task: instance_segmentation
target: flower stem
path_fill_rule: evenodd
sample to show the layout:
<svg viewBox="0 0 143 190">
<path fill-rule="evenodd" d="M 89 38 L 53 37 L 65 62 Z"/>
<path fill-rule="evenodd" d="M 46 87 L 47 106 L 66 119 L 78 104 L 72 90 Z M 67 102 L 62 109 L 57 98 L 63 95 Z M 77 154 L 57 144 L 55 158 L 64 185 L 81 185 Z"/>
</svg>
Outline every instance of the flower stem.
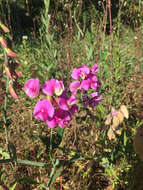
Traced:
<svg viewBox="0 0 143 190">
<path fill-rule="evenodd" d="M 51 129 L 50 134 L 50 155 L 52 151 L 52 141 L 53 133 L 53 129 Z"/>
</svg>

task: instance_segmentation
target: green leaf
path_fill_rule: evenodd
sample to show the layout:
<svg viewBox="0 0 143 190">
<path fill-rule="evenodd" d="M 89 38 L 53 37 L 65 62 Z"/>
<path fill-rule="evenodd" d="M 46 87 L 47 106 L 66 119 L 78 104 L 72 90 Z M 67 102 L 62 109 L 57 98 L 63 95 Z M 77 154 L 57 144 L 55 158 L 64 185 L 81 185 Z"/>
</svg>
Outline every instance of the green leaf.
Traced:
<svg viewBox="0 0 143 190">
<path fill-rule="evenodd" d="M 42 167 L 50 167 L 51 169 L 52 166 L 53 165 L 42 162 L 29 161 L 29 160 L 16 159 L 15 161 L 18 163 L 19 163 L 27 165 L 37 166 Z"/>
<path fill-rule="evenodd" d="M 8 189 L 11 190 L 15 190 L 15 188 L 17 184 L 17 182 L 14 182 L 10 188 Z"/>
<path fill-rule="evenodd" d="M 51 183 L 52 184 L 56 179 L 57 178 L 60 176 L 63 169 L 62 165 L 60 168 L 59 167 L 55 174 L 52 178 Z"/>
</svg>

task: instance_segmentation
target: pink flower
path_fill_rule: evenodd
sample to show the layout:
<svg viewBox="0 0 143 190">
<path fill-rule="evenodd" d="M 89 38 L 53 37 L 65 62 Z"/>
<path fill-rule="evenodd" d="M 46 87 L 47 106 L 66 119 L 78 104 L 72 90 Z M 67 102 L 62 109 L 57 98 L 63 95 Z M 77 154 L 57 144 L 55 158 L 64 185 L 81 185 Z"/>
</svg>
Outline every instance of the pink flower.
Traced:
<svg viewBox="0 0 143 190">
<path fill-rule="evenodd" d="M 36 98 L 39 94 L 40 88 L 39 81 L 36 77 L 35 79 L 33 78 L 30 79 L 26 82 L 24 86 L 24 90 L 27 95 L 32 98 Z"/>
<path fill-rule="evenodd" d="M 50 120 L 53 118 L 54 114 L 54 108 L 51 103 L 48 99 L 44 99 L 39 101 L 38 102 L 36 105 L 34 109 L 34 112 L 33 113 L 35 118 L 38 119 L 39 119 L 45 122 L 49 119 Z"/>
<path fill-rule="evenodd" d="M 84 65 L 79 67 L 78 67 L 74 69 L 73 70 L 71 76 L 72 78 L 78 80 L 79 78 L 84 79 L 85 79 L 85 78 L 90 72 L 90 70 L 88 66 Z"/>
<path fill-rule="evenodd" d="M 52 79 L 44 83 L 43 87 L 42 88 L 43 93 L 44 93 L 49 96 L 53 96 L 55 93 L 58 97 L 59 96 L 63 93 L 64 89 L 64 85 L 62 81 L 59 81 L 55 79 Z"/>
</svg>

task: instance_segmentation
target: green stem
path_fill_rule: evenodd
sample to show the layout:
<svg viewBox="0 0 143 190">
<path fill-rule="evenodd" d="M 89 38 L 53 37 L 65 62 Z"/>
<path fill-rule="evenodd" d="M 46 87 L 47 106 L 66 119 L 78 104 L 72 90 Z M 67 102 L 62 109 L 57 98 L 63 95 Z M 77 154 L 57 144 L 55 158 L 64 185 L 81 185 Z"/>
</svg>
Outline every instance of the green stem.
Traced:
<svg viewBox="0 0 143 190">
<path fill-rule="evenodd" d="M 53 133 L 53 129 L 51 129 L 50 136 L 50 155 L 52 151 L 52 141 Z"/>
</svg>

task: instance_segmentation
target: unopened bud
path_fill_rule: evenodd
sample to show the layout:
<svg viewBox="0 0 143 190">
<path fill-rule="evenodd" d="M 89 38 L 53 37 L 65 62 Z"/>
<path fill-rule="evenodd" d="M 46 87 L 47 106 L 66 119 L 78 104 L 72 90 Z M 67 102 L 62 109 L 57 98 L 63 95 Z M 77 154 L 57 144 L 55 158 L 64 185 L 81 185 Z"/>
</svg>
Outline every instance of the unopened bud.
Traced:
<svg viewBox="0 0 143 190">
<path fill-rule="evenodd" d="M 18 99 L 18 97 L 13 87 L 13 82 L 11 80 L 9 83 L 9 92 L 11 96 L 15 99 Z"/>
<path fill-rule="evenodd" d="M 0 36 L 0 43 L 2 46 L 2 47 L 6 48 L 7 47 L 7 43 L 6 42 L 3 38 L 3 37 Z"/>
<path fill-rule="evenodd" d="M 3 24 L 0 22 L 0 26 L 5 33 L 6 33 L 10 32 L 8 28 Z"/>
<path fill-rule="evenodd" d="M 4 67 L 6 75 L 11 79 L 13 78 L 11 73 L 9 67 L 5 66 L 5 69 Z"/>
<path fill-rule="evenodd" d="M 18 54 L 14 52 L 10 49 L 8 48 L 4 48 L 8 56 L 13 57 L 18 57 Z"/>
</svg>

